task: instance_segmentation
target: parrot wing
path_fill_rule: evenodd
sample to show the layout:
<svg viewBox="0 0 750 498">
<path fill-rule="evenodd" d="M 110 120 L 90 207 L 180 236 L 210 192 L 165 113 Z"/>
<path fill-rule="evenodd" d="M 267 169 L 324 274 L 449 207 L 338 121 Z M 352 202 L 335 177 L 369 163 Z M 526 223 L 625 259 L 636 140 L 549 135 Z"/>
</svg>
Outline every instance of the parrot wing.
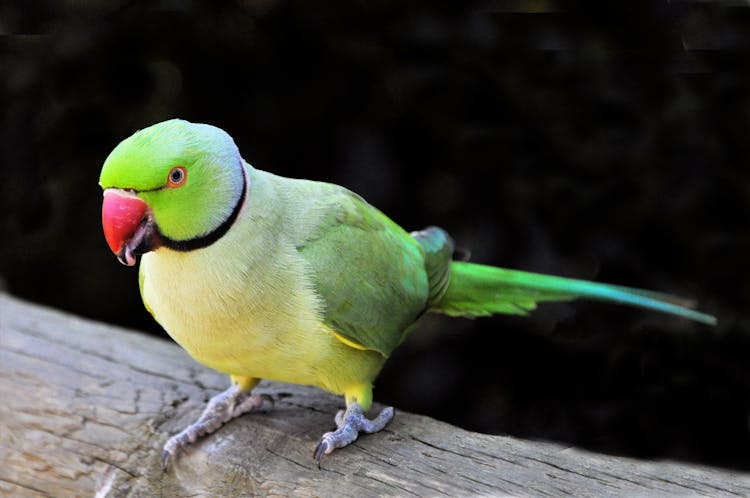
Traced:
<svg viewBox="0 0 750 498">
<path fill-rule="evenodd" d="M 354 193 L 337 186 L 318 199 L 312 209 L 318 213 L 318 221 L 297 249 L 312 270 L 312 281 L 325 306 L 324 322 L 334 331 L 338 339 L 352 347 L 377 351 L 386 357 L 403 339 L 414 322 L 426 309 L 429 290 L 422 248 L 417 241 L 378 210 Z"/>
</svg>

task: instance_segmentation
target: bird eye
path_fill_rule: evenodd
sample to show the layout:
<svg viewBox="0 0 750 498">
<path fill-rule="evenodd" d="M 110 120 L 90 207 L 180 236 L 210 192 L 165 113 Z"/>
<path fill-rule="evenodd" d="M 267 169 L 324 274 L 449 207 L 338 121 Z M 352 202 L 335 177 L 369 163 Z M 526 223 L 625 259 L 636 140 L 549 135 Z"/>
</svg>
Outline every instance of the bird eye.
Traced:
<svg viewBox="0 0 750 498">
<path fill-rule="evenodd" d="M 181 166 L 175 166 L 170 170 L 167 181 L 169 187 L 179 187 L 183 185 L 185 181 L 187 176 L 187 172 L 185 168 Z"/>
</svg>

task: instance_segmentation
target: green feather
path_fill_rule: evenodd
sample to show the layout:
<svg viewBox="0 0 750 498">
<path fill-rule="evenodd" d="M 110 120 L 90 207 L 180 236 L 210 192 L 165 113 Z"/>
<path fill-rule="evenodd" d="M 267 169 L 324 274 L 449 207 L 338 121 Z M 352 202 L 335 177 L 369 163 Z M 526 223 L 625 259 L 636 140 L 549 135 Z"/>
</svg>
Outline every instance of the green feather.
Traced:
<svg viewBox="0 0 750 498">
<path fill-rule="evenodd" d="M 297 248 L 312 271 L 310 278 L 324 306 L 324 323 L 346 339 L 364 348 L 376 351 L 387 357 L 403 340 L 418 317 L 426 310 L 429 289 L 422 251 L 416 240 L 388 218 L 357 195 L 341 187 L 317 183 L 316 187 L 327 190 L 314 209 L 325 213 L 321 221 Z"/>
<path fill-rule="evenodd" d="M 584 298 L 612 302 L 646 308 L 679 316 L 710 325 L 716 325 L 716 317 L 693 310 L 685 306 L 689 303 L 672 296 L 651 291 L 614 285 L 526 272 L 455 261 L 451 265 L 451 281 L 441 301 L 435 306 L 434 310 L 453 316 L 483 316 L 499 313 L 524 315 L 536 308 L 537 302 L 550 301 L 563 301 L 578 298 Z"/>
<path fill-rule="evenodd" d="M 431 226 L 420 231 L 412 232 L 411 235 L 419 242 L 424 252 L 424 266 L 429 284 L 429 292 L 427 306 L 429 309 L 442 298 L 449 284 L 451 264 L 454 248 L 454 243 L 450 236 L 442 228 Z"/>
<path fill-rule="evenodd" d="M 243 182 L 241 157 L 231 137 L 221 129 L 212 126 L 173 119 L 141 130 L 123 141 L 109 154 L 102 168 L 99 181 L 102 189 L 115 188 L 131 190 L 148 204 L 162 234 L 174 240 L 186 240 L 206 234 L 228 217 L 241 193 Z M 187 179 L 182 187 L 174 189 L 167 187 L 168 174 L 174 166 L 181 166 L 187 169 Z"/>
</svg>

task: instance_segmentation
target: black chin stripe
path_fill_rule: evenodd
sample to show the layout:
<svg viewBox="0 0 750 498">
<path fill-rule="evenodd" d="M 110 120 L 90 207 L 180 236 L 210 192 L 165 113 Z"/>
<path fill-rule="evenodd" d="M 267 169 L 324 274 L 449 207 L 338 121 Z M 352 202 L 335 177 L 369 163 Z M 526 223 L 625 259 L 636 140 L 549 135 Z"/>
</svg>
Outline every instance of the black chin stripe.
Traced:
<svg viewBox="0 0 750 498">
<path fill-rule="evenodd" d="M 190 239 L 182 240 L 175 240 L 160 234 L 162 244 L 171 249 L 178 251 L 189 251 L 204 248 L 211 245 L 223 236 L 231 227 L 237 218 L 246 198 L 247 188 L 247 175 L 243 170 L 243 185 L 241 195 L 232 212 L 228 218 L 214 230 L 202 236 Z"/>
</svg>

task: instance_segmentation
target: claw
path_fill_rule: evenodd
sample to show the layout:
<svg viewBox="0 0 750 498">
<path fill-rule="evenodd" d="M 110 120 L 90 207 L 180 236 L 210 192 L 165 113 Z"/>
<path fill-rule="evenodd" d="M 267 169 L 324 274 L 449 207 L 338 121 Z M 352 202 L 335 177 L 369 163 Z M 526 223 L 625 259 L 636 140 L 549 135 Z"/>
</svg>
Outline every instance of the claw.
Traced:
<svg viewBox="0 0 750 498">
<path fill-rule="evenodd" d="M 185 455 L 189 454 L 189 451 L 187 445 L 190 442 L 179 442 L 179 444 L 174 445 L 173 444 L 174 448 L 167 448 L 171 439 L 170 440 L 165 447 L 162 452 L 162 456 L 161 460 L 162 466 L 163 471 L 167 472 L 170 460 L 171 459 L 175 461 L 180 454 Z"/>
<path fill-rule="evenodd" d="M 162 465 L 162 469 L 165 473 L 168 469 L 170 461 L 175 461 L 180 453 L 186 454 L 188 453 L 186 448 L 182 448 L 181 451 L 172 451 L 165 449 L 162 452 L 162 456 L 161 461 Z"/>
<path fill-rule="evenodd" d="M 316 445 L 313 456 L 317 463 L 320 470 L 323 456 L 333 450 L 329 446 L 328 442 L 322 440 Z"/>
<path fill-rule="evenodd" d="M 394 415 L 394 411 L 392 407 L 388 407 L 384 409 L 372 420 L 366 418 L 360 405 L 356 403 L 351 403 L 345 412 L 343 411 L 338 412 L 334 419 L 338 428 L 334 431 L 326 433 L 321 437 L 314 450 L 313 455 L 320 468 L 323 456 L 332 452 L 337 448 L 341 448 L 350 444 L 356 440 L 361 431 L 368 434 L 380 431 L 390 422 Z"/>
<path fill-rule="evenodd" d="M 262 407 L 263 403 L 268 400 L 273 408 L 274 402 L 270 395 L 266 394 L 256 395 L 248 395 L 247 391 L 241 391 L 235 385 L 215 396 L 210 400 L 198 420 L 179 433 L 171 437 L 164 446 L 161 458 L 162 467 L 166 471 L 171 460 L 176 460 L 182 454 L 187 454 L 189 445 L 205 435 L 212 433 L 229 421 L 245 413 Z"/>
</svg>

